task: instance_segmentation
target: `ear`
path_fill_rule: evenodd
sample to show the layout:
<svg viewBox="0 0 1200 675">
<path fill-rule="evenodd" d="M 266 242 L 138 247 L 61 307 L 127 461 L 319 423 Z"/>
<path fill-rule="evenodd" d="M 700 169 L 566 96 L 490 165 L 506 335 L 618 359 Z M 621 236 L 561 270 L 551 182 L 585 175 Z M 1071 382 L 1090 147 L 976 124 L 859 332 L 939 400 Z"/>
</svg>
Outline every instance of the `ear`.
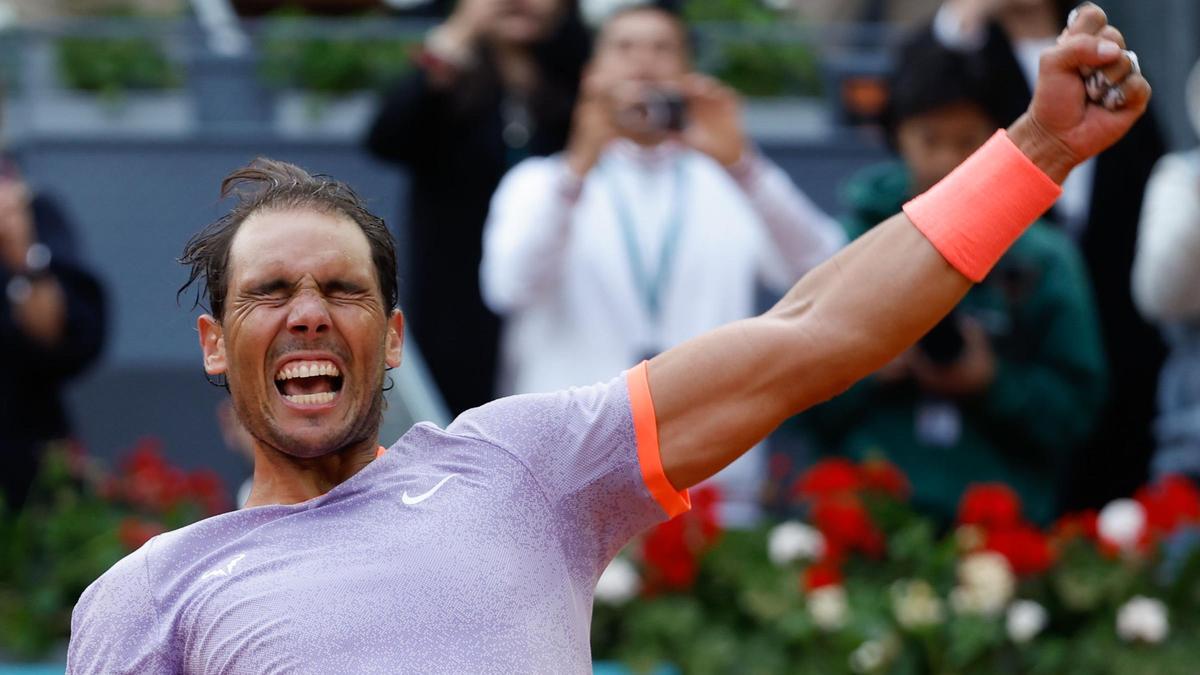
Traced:
<svg viewBox="0 0 1200 675">
<path fill-rule="evenodd" d="M 404 336 L 404 316 L 400 310 L 394 310 L 388 321 L 388 330 L 385 357 L 385 363 L 390 368 L 398 367 L 402 361 L 402 352 Z"/>
<path fill-rule="evenodd" d="M 204 364 L 205 372 L 209 375 L 219 375 L 227 372 L 227 364 L 222 326 L 215 318 L 208 314 L 203 314 L 198 318 L 197 323 L 201 349 L 204 357 Z"/>
</svg>

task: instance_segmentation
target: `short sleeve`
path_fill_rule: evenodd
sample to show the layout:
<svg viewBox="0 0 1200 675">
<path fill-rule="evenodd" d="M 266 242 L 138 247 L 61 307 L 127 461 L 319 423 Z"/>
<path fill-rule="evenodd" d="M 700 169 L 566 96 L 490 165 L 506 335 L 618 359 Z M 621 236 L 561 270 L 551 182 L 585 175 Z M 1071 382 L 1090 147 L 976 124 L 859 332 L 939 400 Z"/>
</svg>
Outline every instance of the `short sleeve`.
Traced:
<svg viewBox="0 0 1200 675">
<path fill-rule="evenodd" d="M 152 598 L 148 577 L 146 556 L 150 543 L 123 559 L 86 589 L 72 614 L 71 637 L 68 650 L 67 675 L 137 673 L 142 674 L 169 673 L 174 671 L 166 656 L 165 631 Z"/>
<path fill-rule="evenodd" d="M 677 491 L 668 481 L 661 462 L 653 404 L 643 363 L 610 382 L 548 394 L 513 396 L 464 413 L 447 430 L 453 433 L 476 438 L 499 447 L 523 463 L 548 500 L 561 537 L 568 549 L 601 567 L 641 530 L 690 509 L 687 491 Z"/>
</svg>

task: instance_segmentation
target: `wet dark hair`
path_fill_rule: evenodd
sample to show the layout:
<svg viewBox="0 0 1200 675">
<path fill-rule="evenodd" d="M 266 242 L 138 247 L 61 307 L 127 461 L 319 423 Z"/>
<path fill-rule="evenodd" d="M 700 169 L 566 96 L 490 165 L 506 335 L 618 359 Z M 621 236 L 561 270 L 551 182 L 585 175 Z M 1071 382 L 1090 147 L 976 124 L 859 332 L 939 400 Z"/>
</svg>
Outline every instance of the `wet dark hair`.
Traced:
<svg viewBox="0 0 1200 675">
<path fill-rule="evenodd" d="M 221 198 L 234 197 L 237 201 L 228 213 L 205 227 L 188 241 L 178 262 L 190 267 L 188 280 L 178 289 L 177 298 L 194 285 L 199 284 L 194 306 L 202 306 L 201 293 L 207 294 L 208 309 L 218 321 L 222 320 L 228 285 L 228 269 L 231 244 L 240 227 L 251 215 L 265 211 L 304 209 L 345 217 L 357 224 L 367 238 L 380 289 L 387 309 L 395 308 L 398 303 L 397 263 L 394 241 L 383 219 L 369 212 L 363 201 L 348 185 L 324 174 L 311 174 L 293 164 L 261 157 L 230 174 L 221 183 Z"/>
</svg>

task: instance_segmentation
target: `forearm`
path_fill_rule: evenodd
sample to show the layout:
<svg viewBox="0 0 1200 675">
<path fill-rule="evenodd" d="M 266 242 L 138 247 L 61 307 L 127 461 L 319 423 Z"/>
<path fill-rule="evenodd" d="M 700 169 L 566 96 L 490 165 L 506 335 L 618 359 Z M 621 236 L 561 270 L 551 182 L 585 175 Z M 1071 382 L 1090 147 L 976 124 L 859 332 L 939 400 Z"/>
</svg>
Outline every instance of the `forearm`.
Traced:
<svg viewBox="0 0 1200 675">
<path fill-rule="evenodd" d="M 559 277 L 569 241 L 571 218 L 582 187 L 581 181 L 558 159 L 538 160 L 546 163 L 542 180 L 526 180 L 520 176 L 497 191 L 484 232 L 484 256 L 481 268 L 481 282 L 484 299 L 492 310 L 499 313 L 507 313 L 526 305 L 555 284 Z"/>
</svg>

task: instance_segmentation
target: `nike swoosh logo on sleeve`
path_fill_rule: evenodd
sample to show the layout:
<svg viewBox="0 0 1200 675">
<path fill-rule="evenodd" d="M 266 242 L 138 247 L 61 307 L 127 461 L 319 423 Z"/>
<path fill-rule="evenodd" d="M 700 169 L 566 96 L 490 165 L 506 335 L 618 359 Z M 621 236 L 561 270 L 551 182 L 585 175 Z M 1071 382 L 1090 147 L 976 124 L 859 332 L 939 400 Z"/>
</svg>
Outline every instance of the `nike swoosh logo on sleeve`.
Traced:
<svg viewBox="0 0 1200 675">
<path fill-rule="evenodd" d="M 406 505 L 416 505 L 426 500 L 439 490 L 447 481 L 459 475 L 455 473 L 447 475 L 432 488 L 424 493 L 411 498 L 406 490 L 402 495 L 402 502 Z"/>
</svg>

